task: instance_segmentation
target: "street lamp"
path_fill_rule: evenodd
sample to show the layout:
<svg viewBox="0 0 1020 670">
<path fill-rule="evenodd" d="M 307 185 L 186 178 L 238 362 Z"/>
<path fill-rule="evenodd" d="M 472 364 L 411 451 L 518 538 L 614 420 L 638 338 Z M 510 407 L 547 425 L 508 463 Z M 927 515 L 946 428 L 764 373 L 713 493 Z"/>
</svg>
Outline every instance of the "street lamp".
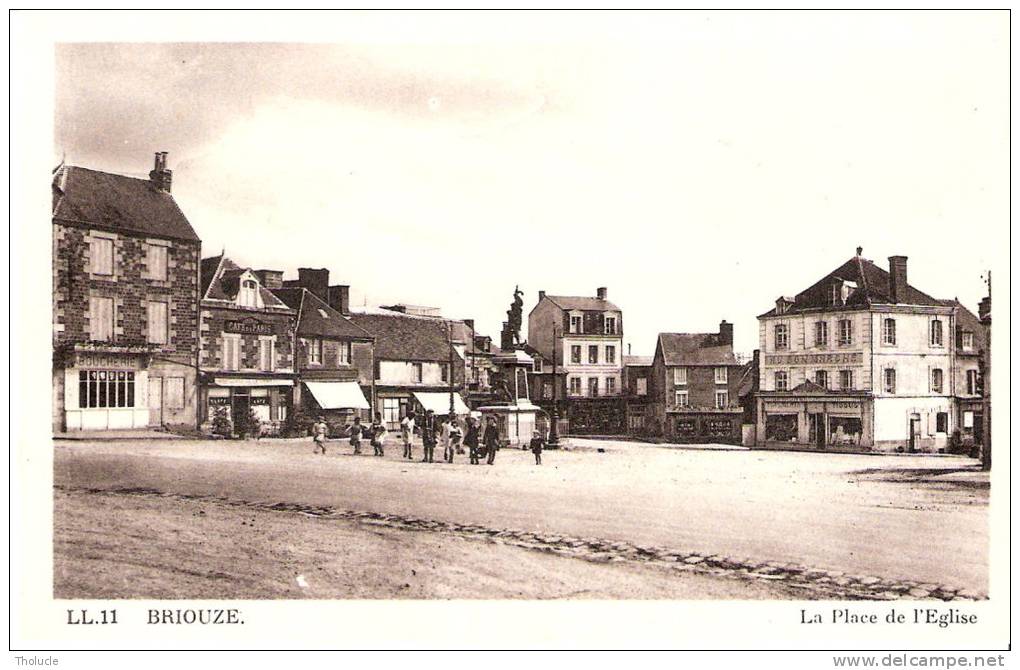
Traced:
<svg viewBox="0 0 1020 670">
<path fill-rule="evenodd" d="M 553 449 L 559 448 L 558 421 L 558 413 L 557 364 L 556 349 L 557 331 L 556 326 L 553 326 L 553 338 L 552 355 L 553 365 L 552 374 L 553 396 L 553 403 L 551 417 L 551 424 L 548 443 L 548 448 Z"/>
</svg>

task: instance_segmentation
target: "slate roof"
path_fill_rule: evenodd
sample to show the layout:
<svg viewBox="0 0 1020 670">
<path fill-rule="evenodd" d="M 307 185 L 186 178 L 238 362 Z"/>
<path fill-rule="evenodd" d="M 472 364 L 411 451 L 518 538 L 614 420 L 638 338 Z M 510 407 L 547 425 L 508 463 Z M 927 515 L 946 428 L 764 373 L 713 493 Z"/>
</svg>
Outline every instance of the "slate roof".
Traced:
<svg viewBox="0 0 1020 670">
<path fill-rule="evenodd" d="M 119 175 L 73 166 L 63 166 L 54 172 L 52 186 L 52 218 L 57 221 L 91 225 L 115 231 L 157 237 L 199 242 L 199 238 L 171 195 L 154 187 L 149 180 Z"/>
<path fill-rule="evenodd" d="M 787 313 L 793 313 L 810 310 L 859 309 L 875 304 L 893 304 L 890 294 L 890 276 L 887 270 L 860 256 L 854 256 L 810 287 L 796 295 Z M 931 306 L 943 306 L 942 302 L 908 284 L 900 304 Z M 857 287 L 842 307 L 832 305 L 831 296 L 831 286 L 838 279 L 856 283 Z M 776 314 L 775 307 L 760 316 L 771 316 Z"/>
<path fill-rule="evenodd" d="M 624 366 L 651 366 L 653 363 L 653 357 L 625 355 L 622 359 Z"/>
<path fill-rule="evenodd" d="M 660 333 L 658 337 L 658 344 L 657 349 L 662 352 L 664 364 L 668 366 L 734 366 L 738 365 L 733 352 L 732 344 L 719 344 L 719 333 Z"/>
<path fill-rule="evenodd" d="M 391 311 L 360 308 L 353 308 L 349 320 L 376 338 L 375 353 L 376 360 L 448 361 L 450 356 L 450 346 L 447 327 L 447 321 L 439 318 L 414 316 Z"/>
<path fill-rule="evenodd" d="M 957 342 L 958 347 L 957 352 L 958 355 L 976 354 L 986 347 L 985 334 L 985 329 L 979 318 L 962 304 L 959 300 L 954 298 L 941 300 L 939 302 L 948 307 L 954 307 L 957 309 L 956 318 L 956 325 L 960 332 L 965 331 L 972 332 L 974 337 L 974 348 L 971 352 L 966 352 L 959 348 L 963 343 Z"/>
<path fill-rule="evenodd" d="M 297 332 L 299 336 L 310 336 L 340 339 L 372 340 L 372 335 L 362 328 L 353 323 L 346 317 L 331 307 L 312 292 L 304 288 L 282 288 L 270 290 L 274 295 L 291 308 L 298 311 L 298 323 Z"/>
<path fill-rule="evenodd" d="M 578 296 L 557 296 L 547 295 L 545 297 L 564 310 L 595 311 L 622 311 L 615 304 L 608 300 L 603 300 L 596 297 Z"/>
<path fill-rule="evenodd" d="M 203 259 L 200 263 L 200 276 L 202 283 L 202 299 L 221 300 L 233 300 L 237 295 L 240 285 L 239 278 L 245 271 L 251 271 L 251 268 L 241 268 L 229 258 L 222 255 Z M 291 308 L 274 295 L 270 290 L 259 284 L 261 298 L 264 306 L 269 309 L 277 309 L 290 310 Z"/>
</svg>

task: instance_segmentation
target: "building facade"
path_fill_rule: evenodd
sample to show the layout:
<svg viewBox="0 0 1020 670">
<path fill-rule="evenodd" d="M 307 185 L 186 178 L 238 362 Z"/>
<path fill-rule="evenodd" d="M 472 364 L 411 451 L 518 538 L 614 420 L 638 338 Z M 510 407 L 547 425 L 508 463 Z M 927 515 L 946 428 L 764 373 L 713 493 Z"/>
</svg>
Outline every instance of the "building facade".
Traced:
<svg viewBox="0 0 1020 670">
<path fill-rule="evenodd" d="M 374 395 L 374 337 L 349 320 L 348 291 L 336 291 L 335 308 L 318 295 L 307 288 L 276 288 L 269 282 L 273 294 L 297 313 L 297 327 L 294 336 L 297 376 L 292 402 L 299 431 L 303 431 L 319 416 L 325 417 L 330 424 L 346 425 L 356 416 L 365 421 L 371 421 L 370 412 Z"/>
<path fill-rule="evenodd" d="M 627 424 L 622 375 L 623 371 L 622 355 L 623 329 L 622 309 L 608 300 L 606 287 L 597 288 L 596 297 L 576 296 L 551 296 L 540 290 L 537 303 L 528 316 L 528 343 L 550 361 L 555 360 L 558 371 L 562 372 L 566 380 L 565 399 L 571 434 L 624 434 Z"/>
<path fill-rule="evenodd" d="M 741 440 L 742 409 L 739 402 L 739 388 L 743 366 L 738 363 L 733 351 L 733 325 L 723 321 L 717 333 L 660 333 L 652 363 L 650 379 L 652 400 L 649 406 L 649 420 L 652 432 L 672 441 L 685 442 L 716 442 L 737 443 Z"/>
<path fill-rule="evenodd" d="M 628 434 L 639 436 L 648 434 L 650 425 L 648 415 L 652 397 L 650 393 L 653 361 L 654 357 L 625 355 L 623 362 L 623 385 L 627 408 L 627 430 Z"/>
<path fill-rule="evenodd" d="M 275 434 L 281 431 L 290 414 L 295 375 L 294 336 L 297 312 L 282 301 L 263 285 L 263 277 L 280 275 L 278 271 L 259 271 L 239 266 L 224 255 L 201 260 L 202 299 L 200 305 L 200 416 L 202 429 L 213 430 L 218 416 L 227 419 L 235 431 L 251 417 L 258 421 L 263 433 Z"/>
<path fill-rule="evenodd" d="M 821 448 L 932 451 L 944 449 L 955 426 L 954 411 L 956 309 L 914 288 L 907 281 L 907 257 L 890 256 L 888 272 L 863 257 L 859 253 L 797 296 L 779 298 L 772 310 L 759 316 L 760 374 L 757 398 L 757 444 L 761 446 L 791 444 Z"/>
<path fill-rule="evenodd" d="M 982 359 L 986 351 L 987 343 L 984 324 L 957 299 L 942 301 L 948 306 L 954 307 L 956 311 L 955 352 L 953 371 L 956 408 L 954 418 L 955 429 L 953 433 L 958 435 L 958 444 L 953 445 L 963 452 L 983 442 L 984 415 L 983 383 L 981 371 Z"/>
<path fill-rule="evenodd" d="M 429 316 L 391 309 L 362 307 L 351 309 L 350 320 L 375 338 L 374 361 L 375 404 L 373 410 L 381 413 L 389 430 L 398 430 L 400 420 L 411 411 L 419 412 L 430 409 L 439 414 L 448 413 L 452 391 L 455 412 L 462 415 L 468 411 L 462 395 L 465 388 L 465 361 L 455 348 L 450 321 L 437 316 Z"/>
<path fill-rule="evenodd" d="M 170 194 L 172 172 L 166 168 L 166 153 L 158 153 L 148 181 L 74 166 L 62 166 L 54 172 L 52 184 L 53 262 L 53 432 L 196 425 L 197 407 L 198 308 L 200 240 Z"/>
</svg>

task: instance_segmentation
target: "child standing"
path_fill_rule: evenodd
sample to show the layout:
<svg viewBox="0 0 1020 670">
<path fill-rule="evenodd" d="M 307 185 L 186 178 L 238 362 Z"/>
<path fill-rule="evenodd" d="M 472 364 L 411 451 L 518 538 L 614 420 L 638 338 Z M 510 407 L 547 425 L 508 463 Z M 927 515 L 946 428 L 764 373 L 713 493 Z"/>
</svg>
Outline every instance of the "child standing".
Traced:
<svg viewBox="0 0 1020 670">
<path fill-rule="evenodd" d="M 403 458 L 412 459 L 412 443 L 415 426 L 415 416 L 413 412 L 410 412 L 404 416 L 400 423 L 401 435 L 404 447 L 403 452 Z"/>
<path fill-rule="evenodd" d="M 387 432 L 385 425 L 383 422 L 381 413 L 377 412 L 374 420 L 371 426 L 371 443 L 373 447 L 375 456 L 384 456 L 384 442 Z"/>
<path fill-rule="evenodd" d="M 363 434 L 365 430 L 363 425 L 361 423 L 360 417 L 355 417 L 353 425 L 349 429 L 349 440 L 352 447 L 354 455 L 359 455 L 361 452 L 360 445 Z"/>
<path fill-rule="evenodd" d="M 542 465 L 541 456 L 544 446 L 544 440 L 541 433 L 538 431 L 534 431 L 533 436 L 530 442 L 530 447 L 535 459 L 535 465 Z"/>
</svg>

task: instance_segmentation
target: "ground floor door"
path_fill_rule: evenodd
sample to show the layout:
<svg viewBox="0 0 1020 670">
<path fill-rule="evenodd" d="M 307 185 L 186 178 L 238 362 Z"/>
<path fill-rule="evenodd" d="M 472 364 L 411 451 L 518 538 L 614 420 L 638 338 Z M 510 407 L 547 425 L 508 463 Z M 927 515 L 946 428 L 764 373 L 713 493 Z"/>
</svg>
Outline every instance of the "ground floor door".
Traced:
<svg viewBox="0 0 1020 670">
<path fill-rule="evenodd" d="M 240 421 L 244 420 L 240 418 L 247 416 L 250 404 L 250 398 L 246 388 L 244 391 L 235 389 L 231 396 L 231 414 L 235 427 Z"/>
<path fill-rule="evenodd" d="M 809 429 L 810 433 L 809 437 L 810 443 L 820 449 L 825 447 L 826 441 L 826 436 L 825 415 L 821 413 L 813 413 L 809 415 Z"/>
<path fill-rule="evenodd" d="M 163 423 L 163 412 L 162 377 L 149 377 L 148 384 L 149 426 L 161 426 Z"/>
<path fill-rule="evenodd" d="M 909 451 L 916 451 L 920 440 L 920 418 L 916 416 L 912 416 L 909 421 Z"/>
<path fill-rule="evenodd" d="M 973 437 L 975 444 L 983 444 L 983 415 L 980 413 L 974 413 L 973 418 Z"/>
</svg>

